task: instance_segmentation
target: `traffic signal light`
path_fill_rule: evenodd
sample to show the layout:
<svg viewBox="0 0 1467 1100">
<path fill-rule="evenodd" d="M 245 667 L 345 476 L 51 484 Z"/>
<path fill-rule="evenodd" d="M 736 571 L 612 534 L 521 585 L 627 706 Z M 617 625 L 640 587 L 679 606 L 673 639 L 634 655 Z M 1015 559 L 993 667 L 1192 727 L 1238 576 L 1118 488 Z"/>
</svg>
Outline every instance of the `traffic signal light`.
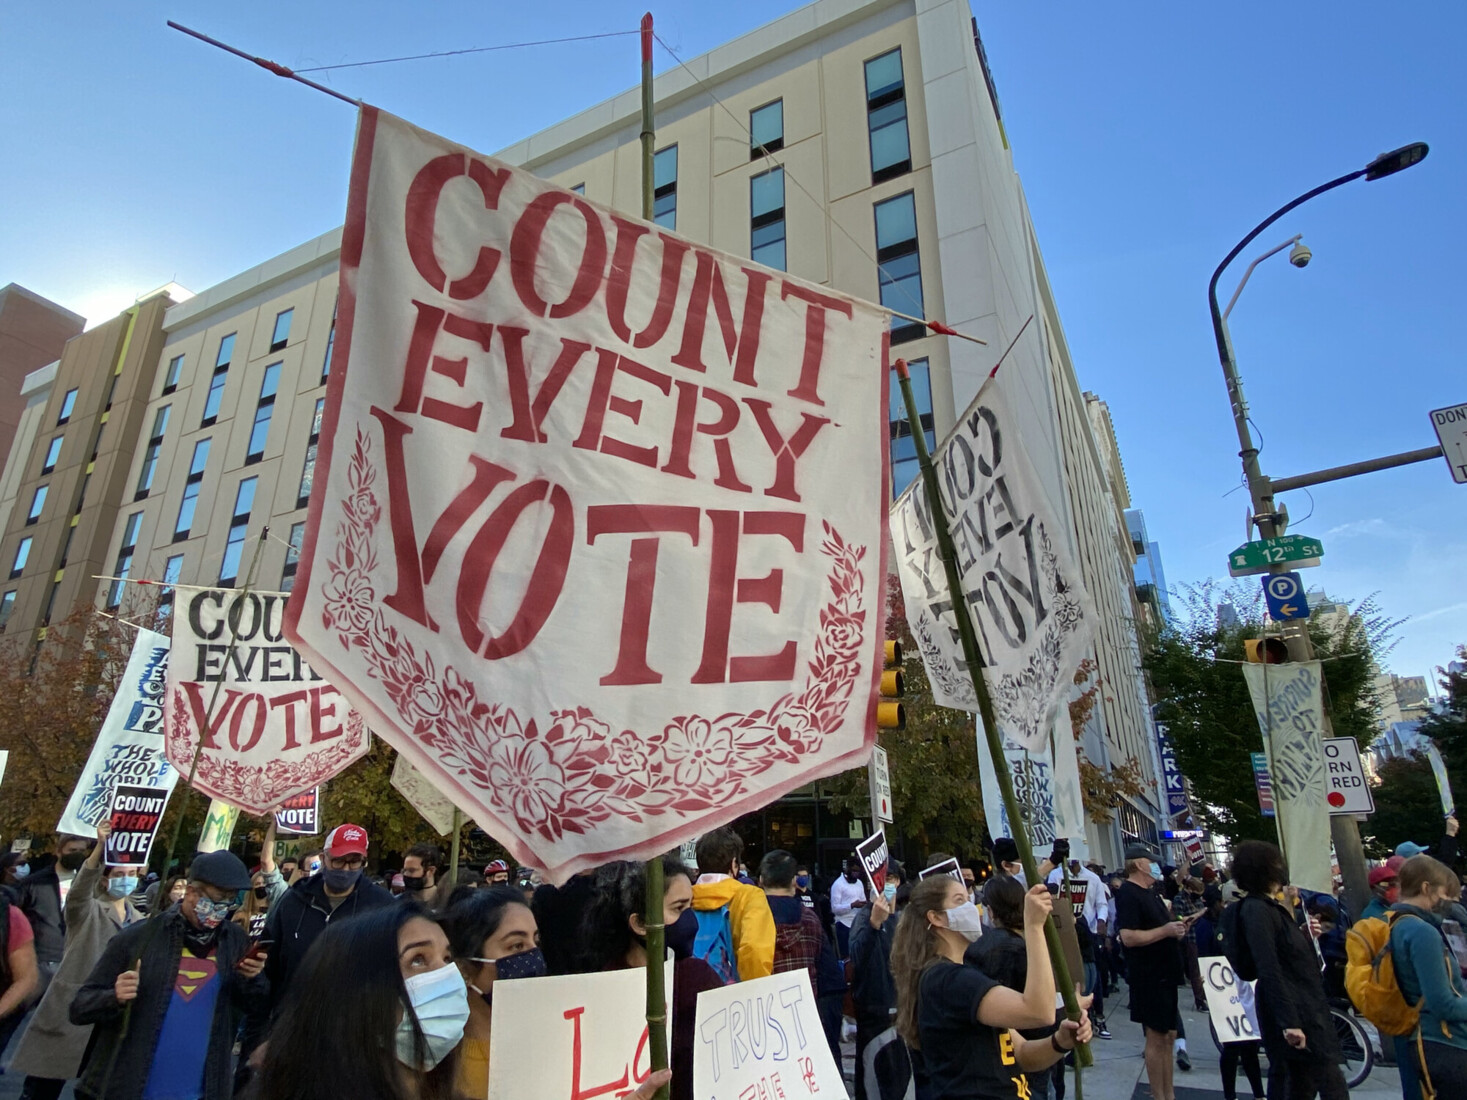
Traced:
<svg viewBox="0 0 1467 1100">
<path fill-rule="evenodd" d="M 904 677 L 900 667 L 902 659 L 902 650 L 899 642 L 895 640 L 886 640 L 884 652 L 884 669 L 882 673 L 880 689 L 881 698 L 877 706 L 877 728 L 882 729 L 900 729 L 905 727 L 905 715 L 904 706 L 899 700 L 904 693 Z"/>
<path fill-rule="evenodd" d="M 1244 639 L 1244 648 L 1246 660 L 1251 663 L 1280 664 L 1289 661 L 1287 646 L 1281 638 L 1272 637 L 1261 639 Z"/>
</svg>

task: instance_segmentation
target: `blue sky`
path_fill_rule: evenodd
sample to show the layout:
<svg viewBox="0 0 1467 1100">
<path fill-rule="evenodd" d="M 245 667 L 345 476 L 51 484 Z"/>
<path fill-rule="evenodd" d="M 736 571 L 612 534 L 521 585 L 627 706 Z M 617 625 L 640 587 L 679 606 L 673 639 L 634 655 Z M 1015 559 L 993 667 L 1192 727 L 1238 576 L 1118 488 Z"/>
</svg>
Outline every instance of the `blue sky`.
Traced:
<svg viewBox="0 0 1467 1100">
<path fill-rule="evenodd" d="M 1213 266 L 1254 223 L 1293 196 L 1410 140 L 1432 143 L 1425 163 L 1388 181 L 1352 184 L 1315 201 L 1265 233 L 1223 283 L 1229 295 L 1249 257 L 1300 232 L 1315 254 L 1304 272 L 1277 257 L 1260 266 L 1232 317 L 1233 336 L 1269 473 L 1282 476 L 1434 444 L 1427 410 L 1467 400 L 1457 325 L 1466 288 L 1467 216 L 1460 196 L 1467 171 L 1467 69 L 1460 64 L 1467 5 L 1082 3 L 978 2 L 975 6 L 1015 153 L 1082 385 L 1110 402 L 1135 504 L 1144 509 L 1172 585 L 1224 574 L 1226 552 L 1245 538 L 1234 434 L 1211 337 L 1204 291 Z M 293 67 L 634 28 L 643 8 L 602 1 L 528 5 L 342 3 L 221 5 L 184 0 L 171 4 L 4 5 L 0 25 L 0 284 L 15 280 L 98 321 L 170 279 L 198 290 L 340 224 L 354 121 L 350 107 L 269 75 L 165 28 L 168 17 Z M 1324 538 L 1326 563 L 1305 579 L 1346 600 L 1376 592 L 1389 615 L 1409 618 L 1388 664 L 1400 674 L 1425 674 L 1467 639 L 1467 493 L 1438 460 L 1288 495 L 1294 531 Z M 334 72 L 334 85 L 465 143 L 490 152 L 636 82 L 635 37 Z M 660 33 L 686 58 L 798 6 L 778 0 L 719 5 L 682 1 L 655 11 Z"/>
</svg>

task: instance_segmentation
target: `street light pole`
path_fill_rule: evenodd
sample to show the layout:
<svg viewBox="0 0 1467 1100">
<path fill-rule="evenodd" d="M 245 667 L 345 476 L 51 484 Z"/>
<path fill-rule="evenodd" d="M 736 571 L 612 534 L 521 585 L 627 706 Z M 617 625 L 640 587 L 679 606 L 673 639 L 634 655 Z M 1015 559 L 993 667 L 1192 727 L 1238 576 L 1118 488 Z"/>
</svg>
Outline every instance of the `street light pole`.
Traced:
<svg viewBox="0 0 1467 1100">
<path fill-rule="evenodd" d="M 1333 179 L 1301 195 L 1279 208 L 1240 240 L 1217 267 L 1210 280 L 1208 295 L 1215 340 L 1227 387 L 1240 446 L 1239 454 L 1253 509 L 1253 519 L 1263 539 L 1284 535 L 1288 518 L 1275 507 L 1275 487 L 1261 469 L 1249 421 L 1249 413 L 1226 320 L 1217 298 L 1217 284 L 1223 272 L 1260 233 L 1298 206 L 1333 189 L 1362 178 L 1371 182 L 1413 166 L 1425 157 L 1429 148 L 1423 143 L 1415 143 L 1379 156 L 1364 168 Z M 1331 832 L 1342 873 L 1347 903 L 1356 916 L 1362 911 L 1369 897 L 1363 850 L 1356 821 L 1347 815 L 1331 815 Z M 1306 620 L 1284 621 L 1284 637 L 1291 661 L 1309 661 L 1315 658 Z M 1287 564 L 1271 565 L 1270 572 L 1287 572 Z M 1328 714 L 1323 717 L 1328 728 Z"/>
</svg>

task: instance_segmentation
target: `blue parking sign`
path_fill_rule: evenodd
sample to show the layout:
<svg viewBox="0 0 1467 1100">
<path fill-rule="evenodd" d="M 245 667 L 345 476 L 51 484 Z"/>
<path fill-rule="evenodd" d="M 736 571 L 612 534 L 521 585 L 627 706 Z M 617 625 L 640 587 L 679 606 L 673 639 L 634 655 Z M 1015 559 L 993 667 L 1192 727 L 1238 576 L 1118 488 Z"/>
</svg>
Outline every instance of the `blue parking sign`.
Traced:
<svg viewBox="0 0 1467 1100">
<path fill-rule="evenodd" d="M 1268 574 L 1263 577 L 1263 590 L 1270 617 L 1276 621 L 1309 618 L 1310 611 L 1300 575 L 1294 571 L 1284 573 Z"/>
</svg>

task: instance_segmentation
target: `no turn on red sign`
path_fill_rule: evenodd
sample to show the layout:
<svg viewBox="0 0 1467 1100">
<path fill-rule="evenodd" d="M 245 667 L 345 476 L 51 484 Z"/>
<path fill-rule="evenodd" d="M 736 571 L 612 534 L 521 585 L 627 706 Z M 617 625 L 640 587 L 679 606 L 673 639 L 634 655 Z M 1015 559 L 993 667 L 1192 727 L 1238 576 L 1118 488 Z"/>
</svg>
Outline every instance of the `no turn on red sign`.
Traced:
<svg viewBox="0 0 1467 1100">
<path fill-rule="evenodd" d="M 1360 814 L 1372 814 L 1376 810 L 1356 740 L 1350 737 L 1322 739 L 1326 768 L 1326 799 L 1331 815 Z"/>
</svg>

